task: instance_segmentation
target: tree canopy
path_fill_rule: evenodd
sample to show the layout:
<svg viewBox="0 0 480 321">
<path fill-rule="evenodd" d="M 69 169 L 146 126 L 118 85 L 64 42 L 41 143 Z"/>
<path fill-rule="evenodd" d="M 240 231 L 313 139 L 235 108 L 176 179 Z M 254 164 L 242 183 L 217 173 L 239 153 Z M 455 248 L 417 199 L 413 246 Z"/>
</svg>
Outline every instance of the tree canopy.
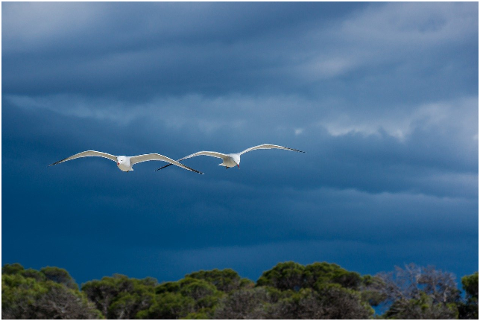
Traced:
<svg viewBox="0 0 480 321">
<path fill-rule="evenodd" d="M 160 283 L 154 278 L 135 279 L 119 274 L 83 283 L 80 289 L 75 281 L 66 270 L 56 267 L 45 267 L 39 270 L 27 269 L 17 263 L 4 265 L 2 269 L 2 318 L 9 319 L 53 319 L 58 318 L 93 319 L 105 318 L 112 319 L 339 319 L 366 319 L 370 318 L 403 319 L 444 319 L 453 318 L 478 319 L 478 272 L 462 277 L 461 282 L 465 295 L 457 288 L 453 274 L 430 267 L 421 267 L 411 264 L 372 276 L 346 270 L 336 264 L 321 262 L 305 265 L 290 261 L 279 263 L 271 269 L 264 272 L 256 282 L 243 278 L 232 269 L 199 271 L 188 274 L 181 280 Z M 375 316 L 373 307 L 382 304 L 386 307 L 385 313 Z"/>
<path fill-rule="evenodd" d="M 102 314 L 97 310 L 92 302 L 88 300 L 85 294 L 79 291 L 78 287 L 74 281 L 65 270 L 56 268 L 45 268 L 39 271 L 31 269 L 25 270 L 20 264 L 7 265 L 2 268 L 2 318 L 7 319 L 83 319 L 103 318 Z"/>
</svg>

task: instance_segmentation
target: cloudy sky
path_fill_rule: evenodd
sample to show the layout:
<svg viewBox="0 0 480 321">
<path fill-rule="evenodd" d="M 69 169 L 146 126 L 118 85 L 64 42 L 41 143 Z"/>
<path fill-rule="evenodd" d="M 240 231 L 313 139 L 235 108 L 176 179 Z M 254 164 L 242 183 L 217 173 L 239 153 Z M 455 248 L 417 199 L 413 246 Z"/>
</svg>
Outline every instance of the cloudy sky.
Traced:
<svg viewBox="0 0 480 321">
<path fill-rule="evenodd" d="M 138 278 L 155 277 L 160 281 L 175 280 L 200 269 L 230 268 L 253 280 L 279 262 L 292 260 L 304 264 L 326 261 L 363 274 L 390 271 L 406 263 L 435 266 L 462 276 L 478 270 L 478 3 L 7 3 L 3 3 L 2 13 L 2 264 L 18 262 L 27 267 L 59 266 L 68 270 L 78 283 L 119 273 Z M 48 167 L 53 162 L 90 148 L 121 156 L 157 152 L 176 159 L 199 150 L 237 152 L 261 143 L 271 143 L 303 150 L 305 154 L 276 150 L 251 152 L 242 157 L 241 167 L 225 170 L 218 159 L 201 157 L 185 160 L 185 164 L 206 173 L 202 176 L 173 166 L 155 173 L 162 161 L 137 164 L 133 173 L 120 172 L 113 162 L 100 158 L 86 158 Z"/>
</svg>

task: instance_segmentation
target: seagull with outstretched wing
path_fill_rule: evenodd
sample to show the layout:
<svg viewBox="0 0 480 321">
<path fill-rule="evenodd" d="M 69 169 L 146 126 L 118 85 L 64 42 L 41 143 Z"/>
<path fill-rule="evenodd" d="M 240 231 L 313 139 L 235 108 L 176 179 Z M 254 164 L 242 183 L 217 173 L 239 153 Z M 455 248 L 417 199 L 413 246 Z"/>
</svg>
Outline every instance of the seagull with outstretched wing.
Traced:
<svg viewBox="0 0 480 321">
<path fill-rule="evenodd" d="M 167 162 L 171 165 L 175 165 L 184 169 L 198 173 L 203 175 L 203 173 L 182 164 L 166 156 L 157 153 L 153 153 L 134 156 L 115 156 L 107 153 L 91 150 L 87 150 L 58 161 L 51 164 L 48 166 L 56 165 L 60 163 L 79 158 L 86 157 L 102 157 L 114 161 L 117 165 L 120 170 L 126 172 L 133 171 L 133 166 L 137 163 L 154 160 Z"/>
<path fill-rule="evenodd" d="M 186 156 L 177 160 L 177 161 L 181 161 L 187 159 L 198 156 L 203 156 L 201 155 L 219 158 L 223 161 L 219 166 L 223 166 L 229 168 L 236 166 L 239 168 L 240 162 L 240 157 L 241 155 L 254 150 L 265 149 L 279 149 L 299 152 L 304 153 L 303 151 L 291 148 L 270 144 L 262 144 L 246 149 L 239 153 L 235 153 L 227 154 L 211 151 L 200 151 Z M 166 168 L 172 164 L 168 164 L 156 170 L 157 171 L 161 169 Z"/>
</svg>

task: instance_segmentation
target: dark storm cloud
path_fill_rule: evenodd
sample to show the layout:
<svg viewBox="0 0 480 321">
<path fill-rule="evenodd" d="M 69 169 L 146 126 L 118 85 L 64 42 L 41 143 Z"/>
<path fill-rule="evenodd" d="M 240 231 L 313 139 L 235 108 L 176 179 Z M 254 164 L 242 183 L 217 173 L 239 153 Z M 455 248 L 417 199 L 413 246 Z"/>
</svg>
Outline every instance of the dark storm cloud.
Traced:
<svg viewBox="0 0 480 321">
<path fill-rule="evenodd" d="M 478 29 L 477 4 L 441 3 L 433 4 L 281 3 L 3 3 L 3 95 L 2 100 L 3 260 L 38 267 L 54 264 L 68 269 L 81 282 L 118 272 L 137 277 L 154 276 L 162 280 L 178 278 L 196 269 L 231 267 L 253 279 L 279 261 L 294 260 L 304 263 L 327 260 L 364 273 L 375 273 L 405 263 L 434 264 L 462 275 L 473 272 L 477 265 L 478 149 Z M 176 159 L 201 149 L 235 153 L 260 143 L 273 143 L 304 150 L 305 154 L 275 150 L 243 154 L 240 169 L 223 169 L 216 158 L 198 157 L 184 163 L 206 173 L 202 176 L 172 167 L 154 173 L 162 162 L 136 164 L 134 173 L 120 173 L 113 162 L 103 159 L 82 159 L 47 168 L 53 162 L 88 148 L 126 156 L 156 151 Z M 95 270 L 85 262 L 96 262 Z"/>
<path fill-rule="evenodd" d="M 362 78 L 368 73 L 384 75 L 387 66 L 396 78 L 406 77 L 414 70 L 436 74 L 445 72 L 454 77 L 441 86 L 460 86 L 456 73 L 434 64 L 439 60 L 431 58 L 446 56 L 452 69 L 469 69 L 465 62 L 477 54 L 465 49 L 466 39 L 474 35 L 469 27 L 476 22 L 468 10 L 456 4 L 446 4 L 432 8 L 427 13 L 421 14 L 423 7 L 408 5 L 403 8 L 397 4 L 371 6 L 362 4 L 349 5 L 309 4 L 170 4 L 166 3 L 124 4 L 82 4 L 5 4 L 4 35 L 4 77 L 9 80 L 5 85 L 8 92 L 22 94 L 26 91 L 39 95 L 67 92 L 101 96 L 108 94 L 131 100 L 147 99 L 158 93 L 180 95 L 190 92 L 219 95 L 228 92 L 292 92 L 305 91 L 316 96 L 318 92 L 327 93 L 332 89 L 363 92 L 371 90 L 359 83 L 340 78 L 337 82 L 327 83 L 323 80 L 338 76 L 353 75 Z M 402 82 L 398 82 L 395 91 L 385 88 L 389 97 L 410 89 Z M 423 91 L 432 91 L 431 82 L 424 79 L 417 85 L 424 87 Z M 382 85 L 382 81 L 367 77 L 372 86 Z M 461 49 L 443 45 L 452 42 Z M 435 82 L 450 77 L 432 77 Z M 393 15 L 400 15 L 400 19 L 388 19 Z M 467 59 L 458 59 L 458 51 Z M 476 79 L 476 74 L 472 72 L 470 81 Z M 341 20 L 343 15 L 351 19 Z"/>
<path fill-rule="evenodd" d="M 313 24 L 318 25 L 328 21 L 332 12 L 348 12 L 361 5 L 347 6 L 327 6 L 280 4 L 273 6 L 266 4 L 246 4 L 242 3 L 222 4 L 195 3 L 191 4 L 150 3 L 136 4 L 88 4 L 84 3 L 34 4 L 25 5 L 7 4 L 3 7 L 7 13 L 4 22 L 4 50 L 7 61 L 5 73 L 13 78 L 7 83 L 8 91 L 22 93 L 26 90 L 37 94 L 56 93 L 60 91 L 101 94 L 107 92 L 129 96 L 119 87 L 139 93 L 133 96 L 144 95 L 152 96 L 152 92 L 184 93 L 180 85 L 190 91 L 213 91 L 252 88 L 252 84 L 244 84 L 258 78 L 261 83 L 264 77 L 258 69 L 281 64 L 284 58 L 272 56 L 269 52 L 287 49 L 292 44 L 291 39 L 302 33 L 302 26 Z M 286 44 L 277 38 L 279 32 L 285 36 Z M 258 49 L 265 49 L 266 53 L 258 54 Z M 30 80 L 24 79 L 27 73 Z"/>
</svg>

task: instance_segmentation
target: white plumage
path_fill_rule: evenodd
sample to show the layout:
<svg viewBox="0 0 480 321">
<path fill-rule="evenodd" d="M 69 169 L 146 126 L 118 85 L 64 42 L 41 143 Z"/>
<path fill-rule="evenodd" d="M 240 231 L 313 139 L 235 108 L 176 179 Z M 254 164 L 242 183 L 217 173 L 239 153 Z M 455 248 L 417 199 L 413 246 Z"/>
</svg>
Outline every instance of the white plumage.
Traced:
<svg viewBox="0 0 480 321">
<path fill-rule="evenodd" d="M 227 168 L 230 168 L 235 166 L 239 167 L 240 163 L 240 159 L 241 155 L 254 150 L 265 149 L 278 149 L 294 151 L 304 153 L 303 151 L 277 145 L 269 144 L 261 144 L 244 150 L 244 151 L 237 153 L 226 154 L 212 151 L 201 151 L 188 155 L 177 160 L 177 161 L 181 161 L 187 159 L 198 156 L 209 156 L 219 158 L 223 161 L 219 166 L 223 166 Z M 160 168 L 156 170 L 162 169 L 171 165 L 172 164 L 168 164 Z"/>
<path fill-rule="evenodd" d="M 133 166 L 137 163 L 154 160 L 162 161 L 170 163 L 170 165 L 175 165 L 184 169 L 198 173 L 203 175 L 203 173 L 182 164 L 166 156 L 160 154 L 154 153 L 140 155 L 134 156 L 115 156 L 107 153 L 91 150 L 87 150 L 58 161 L 51 164 L 49 166 L 55 165 L 60 163 L 79 158 L 86 157 L 101 157 L 109 159 L 115 162 L 120 170 L 125 171 L 123 172 L 133 171 Z"/>
</svg>

